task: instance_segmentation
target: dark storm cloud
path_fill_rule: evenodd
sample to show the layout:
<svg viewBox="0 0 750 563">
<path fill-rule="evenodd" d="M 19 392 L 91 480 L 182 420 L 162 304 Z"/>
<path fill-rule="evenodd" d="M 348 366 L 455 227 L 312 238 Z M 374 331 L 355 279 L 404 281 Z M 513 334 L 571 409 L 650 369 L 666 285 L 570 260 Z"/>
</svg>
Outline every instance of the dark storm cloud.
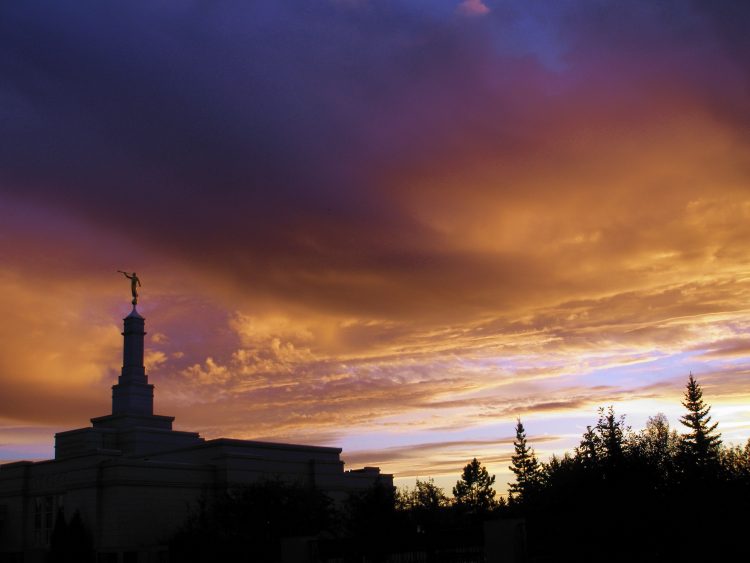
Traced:
<svg viewBox="0 0 750 563">
<path fill-rule="evenodd" d="M 451 166 L 471 167 L 477 154 L 508 162 L 504 172 L 513 179 L 514 160 L 526 163 L 545 156 L 546 139 L 535 132 L 538 128 L 565 129 L 564 114 L 578 115 L 577 98 L 593 96 L 592 112 L 612 112 L 611 104 L 598 107 L 596 96 L 609 93 L 620 99 L 629 94 L 612 90 L 614 84 L 633 83 L 634 100 L 648 93 L 648 75 L 666 70 L 683 80 L 691 60 L 714 56 L 726 43 L 719 32 L 733 20 L 723 7 L 709 17 L 703 4 L 684 10 L 673 4 L 636 3 L 626 9 L 615 4 L 538 4 L 523 11 L 509 3 L 490 5 L 475 18 L 462 18 L 455 2 L 313 2 L 288 0 L 277 2 L 110 3 L 102 2 L 12 4 L 3 6 L 0 27 L 2 150 L 0 154 L 0 180 L 4 192 L 62 207 L 109 230 L 124 232 L 157 248 L 219 271 L 232 285 L 246 286 L 250 273 L 254 289 L 309 304 L 355 311 L 420 307 L 425 311 L 471 284 L 476 295 L 464 307 L 500 306 L 511 296 L 537 297 L 533 281 L 544 277 L 541 266 L 521 253 L 497 256 L 445 249 L 445 233 L 414 215 L 414 202 L 431 196 L 410 185 L 416 176 L 449 175 Z M 474 194 L 474 203 L 527 189 L 523 182 L 511 181 L 487 194 L 464 177 L 459 188 Z M 518 35 L 524 21 L 544 20 L 554 18 L 555 34 Z M 538 183 L 537 197 L 558 190 L 552 183 Z M 566 72 L 544 66 L 549 58 L 559 59 Z M 511 35 L 520 38 L 513 47 L 497 39 Z M 635 68 L 647 49 L 649 68 Z M 602 77 L 602 65 L 614 65 L 610 75 Z M 743 39 L 734 32 L 732 46 Z"/>
<path fill-rule="evenodd" d="M 431 82 L 442 64 L 456 65 L 463 56 L 450 31 L 435 29 L 402 9 L 392 8 L 357 10 L 326 2 L 313 3 L 284 1 L 269 3 L 197 2 L 177 7 L 172 4 L 85 2 L 68 5 L 50 3 L 4 6 L 0 39 L 2 58 L 5 141 L 3 160 L 5 189 L 43 191 L 73 205 L 117 219 L 117 212 L 137 202 L 140 213 L 155 218 L 169 212 L 198 221 L 198 226 L 220 227 L 220 222 L 263 217 L 269 208 L 313 209 L 362 213 L 374 203 L 367 198 L 367 177 L 358 170 L 367 159 L 369 172 L 378 169 L 373 160 L 384 147 L 369 145 L 367 120 L 385 105 L 399 106 L 406 81 Z M 165 230 L 181 230 L 179 222 L 171 220 Z"/>
<path fill-rule="evenodd" d="M 248 271 L 268 266 L 267 275 L 254 277 L 256 287 L 295 294 L 273 272 L 295 270 L 306 276 L 312 270 L 356 270 L 367 260 L 392 270 L 421 257 L 408 249 L 392 253 L 399 239 L 422 240 L 427 235 L 389 203 L 377 184 L 380 170 L 409 155 L 400 155 L 414 142 L 427 140 L 424 123 L 439 127 L 445 107 L 456 94 L 450 86 L 454 80 L 474 82 L 469 43 L 447 24 L 395 4 L 372 6 L 287 1 L 268 3 L 192 3 L 178 7 L 172 4 L 87 2 L 74 4 L 44 3 L 4 6 L 0 26 L 0 56 L 3 136 L 0 163 L 3 192 L 65 208 L 107 230 L 123 232 L 192 261 L 218 266 L 231 279 L 243 280 Z"/>
</svg>

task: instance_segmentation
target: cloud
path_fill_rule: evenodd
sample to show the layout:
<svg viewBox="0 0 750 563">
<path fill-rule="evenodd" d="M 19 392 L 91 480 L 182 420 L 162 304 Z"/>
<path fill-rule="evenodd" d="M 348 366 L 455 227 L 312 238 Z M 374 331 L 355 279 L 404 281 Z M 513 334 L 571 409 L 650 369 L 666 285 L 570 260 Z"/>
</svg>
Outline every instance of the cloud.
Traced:
<svg viewBox="0 0 750 563">
<path fill-rule="evenodd" d="M 349 454 L 348 458 L 351 463 L 364 463 L 364 460 L 379 456 L 383 460 L 389 461 L 422 456 L 451 450 L 471 448 L 477 446 L 498 446 L 506 447 L 513 444 L 515 436 L 505 436 L 494 439 L 472 440 L 462 440 L 411 444 L 404 446 L 385 448 L 374 451 L 362 451 Z M 542 436 L 538 437 L 529 437 L 536 443 L 540 443 L 558 440 L 557 436 Z"/>
<path fill-rule="evenodd" d="M 477 454 L 472 452 L 502 448 L 506 453 L 482 456 L 485 463 L 501 463 L 510 462 L 512 439 L 506 439 L 499 440 L 472 440 L 438 443 L 426 443 L 394 448 L 346 453 L 345 458 L 346 463 L 350 465 L 363 465 L 387 467 L 399 477 L 415 477 L 428 475 L 441 475 L 447 473 L 458 473 L 465 463 Z"/>
<path fill-rule="evenodd" d="M 401 435 L 465 430 L 470 441 L 493 425 L 511 425 L 518 414 L 554 421 L 615 401 L 663 405 L 678 398 L 686 372 L 697 367 L 725 406 L 748 396 L 744 338 L 750 289 L 746 255 L 749 232 L 747 102 L 747 7 L 641 2 L 622 7 L 546 2 L 514 6 L 476 2 L 289 2 L 174 6 L 133 3 L 113 14 L 106 3 L 8 7 L 0 24 L 0 115 L 6 134 L 0 142 L 0 297 L 6 321 L 0 331 L 0 405 L 13 424 L 78 425 L 108 409 L 108 389 L 119 371 L 120 319 L 127 311 L 128 288 L 116 269 L 142 272 L 142 311 L 147 318 L 149 378 L 157 385 L 157 409 L 178 415 L 178 424 L 210 434 L 330 442 L 375 433 L 383 446 Z M 484 15 L 470 22 L 455 16 L 458 12 Z M 454 467 L 458 455 L 434 463 Z"/>
<path fill-rule="evenodd" d="M 701 357 L 709 359 L 726 358 L 746 358 L 750 352 L 750 339 L 741 335 L 740 337 L 728 338 L 712 342 L 702 343 L 694 348 L 702 352 Z"/>
<path fill-rule="evenodd" d="M 4 349 L 0 363 L 0 406 L 5 417 L 18 421 L 32 421 L 58 424 L 79 418 L 85 407 L 103 406 L 107 396 L 104 378 L 118 360 L 118 336 L 116 331 L 108 332 L 112 324 L 101 315 L 102 311 L 92 317 L 87 314 L 87 307 L 104 304 L 93 288 L 87 304 L 75 296 L 75 292 L 67 288 L 60 291 L 52 280 L 27 279 L 7 268 L 0 276 L 0 286 L 10 306 L 4 308 L 5 321 L 0 331 Z"/>
<path fill-rule="evenodd" d="M 462 14 L 468 16 L 481 16 L 489 13 L 490 9 L 486 6 L 482 0 L 464 0 L 457 6 L 457 11 Z"/>
</svg>

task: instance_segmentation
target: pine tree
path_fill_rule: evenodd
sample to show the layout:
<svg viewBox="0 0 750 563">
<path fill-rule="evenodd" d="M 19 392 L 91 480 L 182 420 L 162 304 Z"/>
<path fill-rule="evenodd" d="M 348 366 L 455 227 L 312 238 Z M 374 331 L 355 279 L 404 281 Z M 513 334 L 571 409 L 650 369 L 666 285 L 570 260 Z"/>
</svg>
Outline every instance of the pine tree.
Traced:
<svg viewBox="0 0 750 563">
<path fill-rule="evenodd" d="M 622 462 L 625 448 L 625 433 L 629 431 L 629 428 L 625 426 L 625 417 L 623 415 L 618 418 L 615 414 L 613 406 L 610 406 L 606 409 L 599 407 L 599 419 L 596 426 L 596 431 L 599 435 L 600 455 L 607 463 L 610 467 L 615 466 Z"/>
<path fill-rule="evenodd" d="M 464 467 L 461 479 L 456 484 L 453 488 L 454 501 L 457 506 L 467 509 L 472 512 L 486 512 L 495 507 L 495 497 L 496 493 L 492 486 L 495 481 L 495 475 L 490 476 L 486 468 L 475 458 Z"/>
<path fill-rule="evenodd" d="M 532 495 L 539 485 L 540 475 L 540 467 L 534 453 L 533 449 L 528 447 L 525 430 L 519 417 L 516 426 L 516 438 L 514 442 L 515 455 L 511 458 L 512 463 L 509 467 L 516 477 L 516 483 L 509 483 L 509 488 L 510 498 L 517 502 L 527 500 Z"/>
<path fill-rule="evenodd" d="M 711 416 L 709 416 L 710 406 L 705 404 L 703 400 L 701 387 L 690 372 L 690 374 L 682 405 L 688 410 L 687 414 L 681 417 L 680 422 L 690 430 L 683 438 L 683 447 L 685 452 L 697 466 L 704 466 L 718 460 L 721 442 L 721 436 L 716 430 L 719 422 L 711 424 Z"/>
<path fill-rule="evenodd" d="M 600 436 L 594 430 L 591 426 L 587 426 L 586 432 L 584 432 L 579 446 L 575 448 L 575 459 L 585 470 L 592 470 L 598 467 L 600 463 L 601 453 L 602 448 Z"/>
</svg>

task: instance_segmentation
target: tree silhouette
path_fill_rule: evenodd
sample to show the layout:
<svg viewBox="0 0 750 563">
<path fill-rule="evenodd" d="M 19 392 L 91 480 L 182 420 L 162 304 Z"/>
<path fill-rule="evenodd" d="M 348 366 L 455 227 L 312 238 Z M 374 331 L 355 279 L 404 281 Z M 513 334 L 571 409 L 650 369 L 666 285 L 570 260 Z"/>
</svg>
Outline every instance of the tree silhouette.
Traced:
<svg viewBox="0 0 750 563">
<path fill-rule="evenodd" d="M 688 413 L 680 420 L 691 432 L 681 438 L 662 414 L 653 415 L 642 432 L 632 433 L 612 407 L 599 408 L 597 423 L 587 427 L 573 455 L 554 456 L 540 465 L 541 478 L 533 502 L 517 502 L 498 512 L 502 516 L 522 517 L 526 523 L 530 561 L 627 561 L 637 559 L 649 562 L 698 560 L 713 561 L 745 560 L 747 556 L 743 542 L 718 542 L 712 538 L 741 537 L 747 526 L 747 519 L 739 518 L 728 508 L 750 504 L 750 443 L 732 447 L 722 444 L 716 423 L 711 421 L 710 406 L 704 402 L 701 387 L 690 374 L 683 403 Z M 520 464 L 529 448 L 524 439 L 526 434 L 518 424 L 513 469 Z M 562 553 L 558 546 L 563 544 L 577 546 L 569 553 Z M 699 535 L 685 539 L 685 525 Z"/>
<path fill-rule="evenodd" d="M 489 511 L 496 505 L 495 500 L 496 492 L 492 486 L 495 481 L 495 475 L 490 476 L 486 468 L 475 458 L 464 467 L 461 478 L 453 488 L 453 493 L 456 506 L 465 509 L 470 512 L 480 513 Z"/>
<path fill-rule="evenodd" d="M 452 514 L 449 508 L 449 500 L 441 488 L 437 486 L 432 478 L 425 480 L 417 479 L 415 489 L 404 488 L 399 491 L 397 502 L 399 511 L 407 515 L 407 519 L 410 524 L 411 540 L 431 554 L 445 538 L 445 529 L 450 527 L 450 518 Z"/>
<path fill-rule="evenodd" d="M 65 519 L 64 511 L 59 508 L 50 541 L 50 552 L 48 558 L 49 563 L 85 563 L 93 560 L 93 546 L 91 536 L 84 524 L 79 511 L 75 511 L 68 524 Z"/>
<path fill-rule="evenodd" d="M 622 460 L 624 453 L 624 437 L 625 433 L 628 429 L 625 425 L 625 419 L 624 415 L 618 418 L 615 414 L 613 406 L 610 406 L 606 409 L 602 407 L 598 408 L 599 418 L 595 428 L 600 438 L 599 443 L 601 450 L 601 457 L 607 461 L 611 466 L 617 464 Z"/>
<path fill-rule="evenodd" d="M 634 445 L 639 449 L 639 453 L 647 458 L 654 463 L 659 464 L 666 462 L 675 456 L 679 443 L 679 437 L 675 430 L 671 430 L 668 420 L 663 413 L 659 413 L 648 418 L 646 426 L 638 435 L 633 438 Z"/>
<path fill-rule="evenodd" d="M 372 486 L 362 491 L 350 494 L 344 506 L 345 527 L 348 537 L 353 540 L 346 560 L 383 561 L 387 559 L 387 553 L 398 543 L 400 534 L 403 528 L 402 522 L 396 509 L 396 501 L 394 487 L 384 483 L 378 479 Z"/>
<path fill-rule="evenodd" d="M 209 561 L 260 561 L 272 563 L 281 559 L 281 539 L 287 537 L 315 535 L 329 528 L 332 523 L 332 501 L 323 492 L 300 483 L 288 482 L 275 478 L 263 480 L 231 489 L 219 495 L 211 502 L 203 501 L 198 511 L 191 515 L 170 541 L 170 559 L 187 563 Z"/>
<path fill-rule="evenodd" d="M 579 445 L 575 450 L 575 461 L 585 469 L 593 469 L 599 466 L 601 454 L 601 439 L 591 426 L 587 426 Z"/>
<path fill-rule="evenodd" d="M 511 459 L 512 463 L 509 467 L 516 477 L 516 483 L 509 483 L 509 491 L 515 501 L 523 502 L 533 495 L 539 485 L 540 475 L 540 466 L 534 453 L 533 449 L 528 446 L 525 430 L 519 417 L 515 428 L 516 436 L 514 443 L 515 454 Z"/>
<path fill-rule="evenodd" d="M 652 486 L 660 488 L 666 487 L 674 476 L 676 469 L 676 462 L 680 449 L 680 438 L 676 431 L 670 428 L 669 422 L 663 413 L 659 413 L 649 418 L 644 429 L 640 432 L 631 436 L 629 446 L 632 464 L 643 473 L 647 473 L 653 480 Z"/>
<path fill-rule="evenodd" d="M 399 492 L 398 500 L 399 508 L 405 510 L 418 510 L 427 511 L 436 510 L 448 506 L 448 498 L 444 493 L 442 488 L 435 485 L 433 477 L 426 480 L 417 479 L 415 488 L 410 490 L 407 488 Z"/>
<path fill-rule="evenodd" d="M 680 418 L 680 422 L 690 430 L 683 438 L 683 448 L 689 459 L 699 467 L 703 467 L 718 460 L 721 443 L 721 436 L 716 430 L 719 422 L 711 424 L 710 406 L 705 404 L 702 397 L 702 388 L 690 372 L 690 374 L 682 404 L 689 412 Z"/>
</svg>

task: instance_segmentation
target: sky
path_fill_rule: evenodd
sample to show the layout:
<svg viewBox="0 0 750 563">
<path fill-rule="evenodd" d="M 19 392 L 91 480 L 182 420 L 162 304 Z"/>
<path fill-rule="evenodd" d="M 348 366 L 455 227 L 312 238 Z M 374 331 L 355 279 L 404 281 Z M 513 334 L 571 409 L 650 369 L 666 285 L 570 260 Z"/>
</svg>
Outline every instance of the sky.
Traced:
<svg viewBox="0 0 750 563">
<path fill-rule="evenodd" d="M 520 417 L 539 458 L 573 449 L 601 406 L 613 405 L 636 431 L 660 411 L 679 429 L 680 401 L 689 372 L 696 375 L 726 443 L 744 444 L 750 436 L 750 151 L 750 9 L 742 2 L 688 1 L 304 0 L 183 2 L 4 2 L 0 7 L 0 446 L 0 460 L 52 458 L 54 432 L 87 426 L 91 417 L 107 414 L 121 361 L 121 321 L 130 309 L 129 283 L 117 270 L 136 271 L 142 282 L 139 310 L 147 320 L 146 362 L 158 414 L 174 415 L 176 428 L 217 436 L 340 446 L 348 468 L 376 465 L 405 485 L 430 476 L 449 491 L 465 464 L 476 456 L 497 476 L 497 489 L 505 490 L 516 419 Z"/>
</svg>

